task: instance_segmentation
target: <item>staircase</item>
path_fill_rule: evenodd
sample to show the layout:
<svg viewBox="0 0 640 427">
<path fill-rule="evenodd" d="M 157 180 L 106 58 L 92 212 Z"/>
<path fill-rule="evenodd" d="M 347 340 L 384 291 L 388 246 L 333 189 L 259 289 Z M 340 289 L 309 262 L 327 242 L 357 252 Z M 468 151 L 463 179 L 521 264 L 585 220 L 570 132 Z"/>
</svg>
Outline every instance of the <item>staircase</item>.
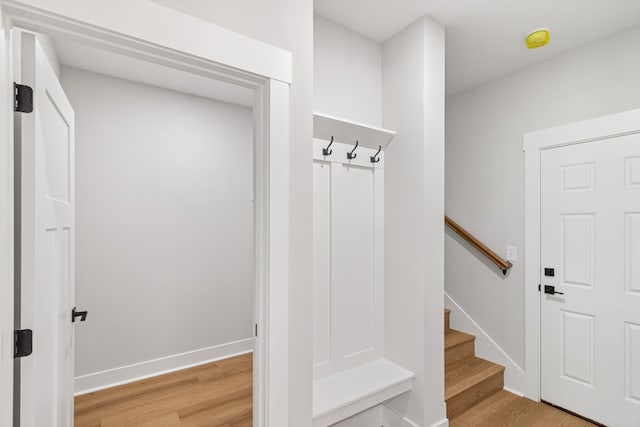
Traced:
<svg viewBox="0 0 640 427">
<path fill-rule="evenodd" d="M 445 399 L 447 407 L 447 415 L 451 426 L 456 425 L 456 418 L 477 405 L 501 391 L 504 385 L 504 367 L 475 356 L 475 336 L 459 331 L 450 328 L 450 310 L 446 308 L 444 313 L 445 335 Z"/>
</svg>

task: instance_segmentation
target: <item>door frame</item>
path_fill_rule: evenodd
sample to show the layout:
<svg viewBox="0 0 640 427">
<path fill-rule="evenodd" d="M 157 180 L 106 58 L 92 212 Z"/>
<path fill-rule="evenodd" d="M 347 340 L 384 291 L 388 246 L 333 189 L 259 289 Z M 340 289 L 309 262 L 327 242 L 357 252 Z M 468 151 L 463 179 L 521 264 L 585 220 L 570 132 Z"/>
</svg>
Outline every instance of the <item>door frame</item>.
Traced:
<svg viewBox="0 0 640 427">
<path fill-rule="evenodd" d="M 616 138 L 616 137 L 640 133 L 640 109 L 627 111 L 524 134 L 523 145 L 525 157 L 525 314 L 525 359 L 526 385 L 525 396 L 540 402 L 541 396 L 541 307 L 542 293 L 537 289 L 541 281 L 542 270 L 541 259 L 541 228 L 540 224 L 541 196 L 540 182 L 541 176 L 541 157 L 543 150 Z"/>
<path fill-rule="evenodd" d="M 0 0 L 0 339 L 0 427 L 11 426 L 13 417 L 14 253 L 14 242 L 13 67 L 11 28 L 16 27 L 53 36 L 60 36 L 233 84 L 254 90 L 254 137 L 255 257 L 256 289 L 255 321 L 259 325 L 254 354 L 254 425 L 262 427 L 288 425 L 288 355 L 289 327 L 288 323 L 289 261 L 289 93 L 292 76 L 292 58 L 289 52 L 167 8 L 158 4 L 141 0 L 112 0 L 108 2 L 81 0 Z"/>
</svg>

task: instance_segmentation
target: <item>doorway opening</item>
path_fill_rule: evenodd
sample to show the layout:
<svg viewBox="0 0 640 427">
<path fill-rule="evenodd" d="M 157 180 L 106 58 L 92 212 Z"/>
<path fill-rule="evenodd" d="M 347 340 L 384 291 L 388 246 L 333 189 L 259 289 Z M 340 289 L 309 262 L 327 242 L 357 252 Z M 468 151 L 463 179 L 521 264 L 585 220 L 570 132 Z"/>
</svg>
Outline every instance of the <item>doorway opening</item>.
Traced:
<svg viewBox="0 0 640 427">
<path fill-rule="evenodd" d="M 19 81 L 32 81 L 35 115 L 16 118 L 16 219 L 16 325 L 31 317 L 37 353 L 16 363 L 16 425 L 46 424 L 57 419 L 57 425 L 94 425 L 98 423 L 168 425 L 218 417 L 221 424 L 253 425 L 253 352 L 255 348 L 257 293 L 254 128 L 254 93 L 251 89 L 61 38 L 54 38 L 15 29 L 13 38 Z"/>
</svg>

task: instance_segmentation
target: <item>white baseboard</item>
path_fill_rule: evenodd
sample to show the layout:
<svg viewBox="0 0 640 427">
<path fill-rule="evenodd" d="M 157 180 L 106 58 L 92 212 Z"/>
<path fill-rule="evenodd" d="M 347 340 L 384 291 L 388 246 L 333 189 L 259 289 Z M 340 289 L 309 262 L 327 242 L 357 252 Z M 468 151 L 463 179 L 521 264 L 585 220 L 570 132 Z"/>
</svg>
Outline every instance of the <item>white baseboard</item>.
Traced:
<svg viewBox="0 0 640 427">
<path fill-rule="evenodd" d="M 449 425 L 449 421 L 446 417 L 438 422 L 432 425 L 431 427 L 448 427 Z"/>
<path fill-rule="evenodd" d="M 163 374 L 247 353 L 252 352 L 254 347 L 254 338 L 250 338 L 233 342 L 178 354 L 138 363 L 80 376 L 75 378 L 75 396 L 79 395 Z"/>
<path fill-rule="evenodd" d="M 344 420 L 332 425 L 332 427 L 395 427 L 384 422 L 383 415 L 383 405 L 379 405 L 369 409 Z"/>
<path fill-rule="evenodd" d="M 516 395 L 520 397 L 525 397 L 524 393 L 521 392 L 510 388 L 511 387 L 505 386 L 502 388 L 506 391 Z"/>
<path fill-rule="evenodd" d="M 420 425 L 414 422 L 408 418 L 402 416 L 398 414 L 390 408 L 384 404 L 383 409 L 383 418 L 385 427 L 421 427 Z M 444 427 L 448 426 L 448 421 L 449 420 L 444 419 L 447 423 L 442 425 Z M 441 423 L 439 423 L 431 427 L 440 427 Z"/>
<path fill-rule="evenodd" d="M 517 390 L 526 390 L 527 382 L 527 377 L 525 371 L 488 335 L 445 291 L 445 306 L 451 310 L 450 319 L 452 328 L 458 330 L 471 334 L 476 336 L 475 347 L 477 356 L 495 363 L 505 366 L 505 389 L 517 395 L 524 395 Z"/>
</svg>

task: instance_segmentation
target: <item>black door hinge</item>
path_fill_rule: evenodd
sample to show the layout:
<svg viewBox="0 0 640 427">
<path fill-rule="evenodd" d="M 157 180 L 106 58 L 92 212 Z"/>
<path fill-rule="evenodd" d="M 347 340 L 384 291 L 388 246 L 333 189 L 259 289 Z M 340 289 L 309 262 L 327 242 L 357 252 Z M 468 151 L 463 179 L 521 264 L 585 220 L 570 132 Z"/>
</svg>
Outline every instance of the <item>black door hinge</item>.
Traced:
<svg viewBox="0 0 640 427">
<path fill-rule="evenodd" d="M 14 358 L 20 358 L 28 356 L 32 354 L 33 348 L 32 329 L 24 329 L 22 330 L 15 330 L 15 341 Z"/>
<path fill-rule="evenodd" d="M 258 335 L 258 324 L 255 324 L 255 337 L 259 336 Z"/>
<path fill-rule="evenodd" d="M 14 105 L 14 109 L 16 112 L 29 113 L 33 112 L 33 91 L 31 87 L 24 85 L 18 84 L 14 82 L 14 92 L 15 98 Z"/>
<path fill-rule="evenodd" d="M 540 293 L 541 289 L 541 284 L 539 284 L 538 286 L 538 290 Z"/>
</svg>

